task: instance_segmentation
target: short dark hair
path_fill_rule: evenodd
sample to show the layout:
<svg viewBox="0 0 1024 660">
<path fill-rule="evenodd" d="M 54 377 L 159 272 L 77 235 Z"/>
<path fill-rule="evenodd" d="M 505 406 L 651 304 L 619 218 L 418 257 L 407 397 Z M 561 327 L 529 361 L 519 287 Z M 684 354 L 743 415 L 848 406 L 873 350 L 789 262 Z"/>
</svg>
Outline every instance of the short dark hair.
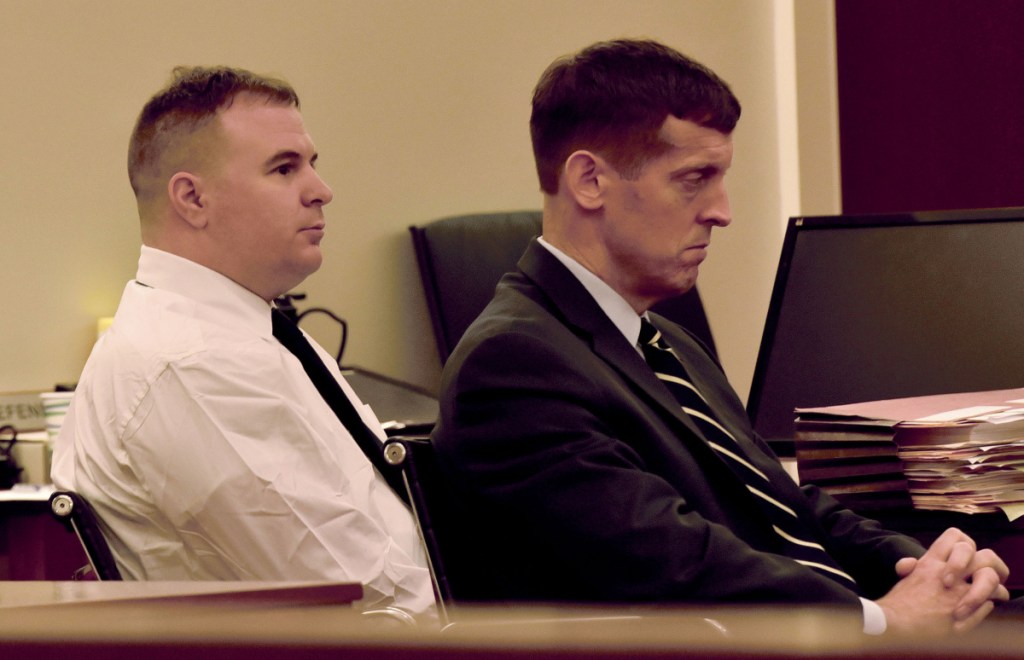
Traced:
<svg viewBox="0 0 1024 660">
<path fill-rule="evenodd" d="M 138 196 L 140 189 L 140 179 L 146 175 L 155 175 L 161 157 L 176 140 L 193 133 L 211 120 L 219 110 L 229 107 L 238 94 L 245 92 L 263 97 L 269 102 L 299 107 L 299 99 L 292 87 L 282 80 L 256 74 L 246 70 L 222 66 L 214 67 L 196 67 L 178 66 L 173 71 L 171 81 L 147 102 L 137 120 L 130 139 L 128 155 L 128 174 L 133 189 Z"/>
<path fill-rule="evenodd" d="M 535 160 L 542 190 L 550 195 L 556 193 L 561 169 L 569 155 L 579 149 L 591 149 L 606 159 L 626 178 L 636 177 L 649 159 L 663 153 L 666 146 L 659 138 L 659 130 L 669 115 L 729 134 L 734 129 L 741 112 L 740 104 L 726 83 L 708 68 L 668 47 L 650 40 L 617 40 L 597 43 L 575 54 L 558 59 L 544 72 L 534 91 L 530 124 Z"/>
</svg>

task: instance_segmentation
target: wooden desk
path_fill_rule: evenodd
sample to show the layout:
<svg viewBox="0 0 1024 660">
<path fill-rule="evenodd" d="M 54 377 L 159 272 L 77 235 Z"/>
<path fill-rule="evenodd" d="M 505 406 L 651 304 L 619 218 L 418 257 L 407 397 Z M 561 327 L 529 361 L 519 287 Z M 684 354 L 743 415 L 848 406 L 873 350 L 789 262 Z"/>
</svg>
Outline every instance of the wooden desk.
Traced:
<svg viewBox="0 0 1024 660">
<path fill-rule="evenodd" d="M 491 658 L 540 660 L 544 658 L 698 658 L 702 659 L 763 658 L 915 658 L 950 660 L 1020 657 L 1023 622 L 991 622 L 985 630 L 961 638 L 941 640 L 902 640 L 870 638 L 859 633 L 859 615 L 843 616 L 818 610 L 722 609 L 640 611 L 493 609 L 464 611 L 464 621 L 443 633 L 429 627 L 379 627 L 347 606 L 249 607 L 154 601 L 140 603 L 100 602 L 87 607 L 61 604 L 5 609 L 0 617 L 0 654 L 7 657 L 114 660 L 144 658 L 216 657 L 220 660 L 256 660 L 286 657 L 290 660 L 351 657 L 366 658 Z M 728 635 L 702 621 L 710 615 L 728 627 Z M 570 623 L 558 617 L 572 614 L 577 617 L 621 615 L 614 619 L 578 618 Z"/>
<path fill-rule="evenodd" d="M 428 430 L 436 422 L 438 415 L 438 403 L 435 397 L 415 386 L 357 367 L 347 367 L 341 372 L 363 402 L 371 407 L 380 421 L 390 433 L 392 428 L 399 432 L 407 428 L 415 432 L 424 429 Z"/>
<path fill-rule="evenodd" d="M 0 581 L 0 609 L 49 606 L 113 604 L 166 604 L 223 605 L 235 607 L 249 607 L 346 606 L 363 597 L 362 586 L 357 583 L 316 582 L 212 581 L 115 581 L 109 582 L 87 581 Z"/>
</svg>

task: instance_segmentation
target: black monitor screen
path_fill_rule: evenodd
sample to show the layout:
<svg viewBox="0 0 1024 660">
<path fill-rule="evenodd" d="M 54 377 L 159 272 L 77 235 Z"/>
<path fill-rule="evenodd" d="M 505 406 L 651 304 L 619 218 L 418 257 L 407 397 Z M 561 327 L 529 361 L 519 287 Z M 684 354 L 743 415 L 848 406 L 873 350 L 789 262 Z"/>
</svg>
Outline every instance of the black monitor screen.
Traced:
<svg viewBox="0 0 1024 660">
<path fill-rule="evenodd" d="M 1024 208 L 983 211 L 935 212 L 888 216 L 847 216 L 792 218 L 789 222 L 747 407 L 757 431 L 781 454 L 791 456 L 795 408 L 942 393 L 1024 387 Z"/>
</svg>

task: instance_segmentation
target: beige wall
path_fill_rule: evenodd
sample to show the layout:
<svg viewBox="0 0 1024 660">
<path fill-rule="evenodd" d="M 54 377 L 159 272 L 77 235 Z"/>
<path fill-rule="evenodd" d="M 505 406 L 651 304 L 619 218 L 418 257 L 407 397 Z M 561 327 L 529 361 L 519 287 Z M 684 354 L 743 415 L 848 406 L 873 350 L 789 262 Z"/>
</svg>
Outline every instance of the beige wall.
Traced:
<svg viewBox="0 0 1024 660">
<path fill-rule="evenodd" d="M 539 74 L 554 57 L 597 40 L 622 36 L 653 36 L 705 62 L 731 83 L 744 105 L 731 181 L 735 223 L 718 235 L 700 282 L 726 368 L 744 396 L 751 374 L 780 245 L 783 219 L 800 209 L 784 208 L 779 172 L 780 142 L 792 143 L 791 129 L 779 122 L 775 46 L 778 16 L 792 14 L 793 0 L 303 0 L 180 0 L 172 4 L 131 0 L 0 0 L 0 59 L 6 68 L 0 105 L 0 259 L 7 302 L 0 334 L 0 390 L 39 388 L 77 379 L 93 340 L 96 317 L 113 315 L 124 282 L 133 276 L 139 241 L 135 209 L 124 171 L 126 137 L 139 107 L 179 63 L 226 63 L 284 76 L 299 90 L 307 124 L 321 154 L 319 169 L 336 193 L 328 212 L 325 266 L 301 288 L 309 295 L 305 304 L 328 307 L 351 325 L 346 361 L 435 389 L 439 367 L 406 226 L 455 213 L 540 207 L 527 136 L 530 92 Z"/>
</svg>

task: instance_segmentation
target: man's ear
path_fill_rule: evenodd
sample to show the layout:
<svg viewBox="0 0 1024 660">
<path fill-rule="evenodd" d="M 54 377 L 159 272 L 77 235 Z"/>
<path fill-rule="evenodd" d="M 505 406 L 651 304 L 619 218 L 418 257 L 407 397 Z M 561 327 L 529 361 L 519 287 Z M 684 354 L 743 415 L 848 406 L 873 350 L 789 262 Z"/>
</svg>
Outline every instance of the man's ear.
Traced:
<svg viewBox="0 0 1024 660">
<path fill-rule="evenodd" d="M 579 206 L 590 211 L 599 210 L 603 205 L 607 170 L 609 166 L 601 157 L 587 150 L 578 150 L 570 155 L 566 161 L 563 174 L 563 183 L 569 193 Z"/>
<path fill-rule="evenodd" d="M 178 172 L 169 179 L 167 188 L 169 201 L 176 214 L 194 228 L 201 229 L 205 227 L 208 221 L 206 214 L 207 209 L 203 195 L 203 183 L 201 177 L 187 172 Z"/>
</svg>

